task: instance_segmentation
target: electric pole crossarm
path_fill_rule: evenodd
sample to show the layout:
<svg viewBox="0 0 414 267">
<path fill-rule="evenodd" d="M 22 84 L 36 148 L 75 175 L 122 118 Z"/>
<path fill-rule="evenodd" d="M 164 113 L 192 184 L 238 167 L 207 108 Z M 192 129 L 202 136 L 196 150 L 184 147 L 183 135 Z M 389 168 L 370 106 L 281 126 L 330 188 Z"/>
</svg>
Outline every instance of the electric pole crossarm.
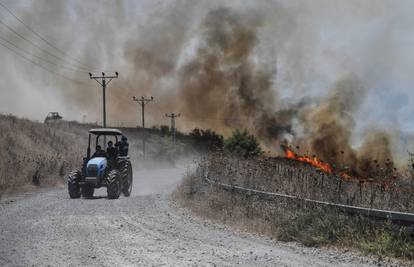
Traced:
<svg viewBox="0 0 414 267">
<path fill-rule="evenodd" d="M 119 73 L 117 72 L 115 72 L 115 75 L 106 76 L 104 72 L 102 72 L 102 76 L 95 76 L 91 73 L 89 73 L 90 79 L 102 79 L 106 78 L 110 79 L 117 78 L 119 77 Z"/>
<path fill-rule="evenodd" d="M 120 76 L 116 76 L 116 75 L 114 76 L 90 76 L 91 79 L 104 79 L 102 78 L 110 79 L 117 78 Z"/>
</svg>

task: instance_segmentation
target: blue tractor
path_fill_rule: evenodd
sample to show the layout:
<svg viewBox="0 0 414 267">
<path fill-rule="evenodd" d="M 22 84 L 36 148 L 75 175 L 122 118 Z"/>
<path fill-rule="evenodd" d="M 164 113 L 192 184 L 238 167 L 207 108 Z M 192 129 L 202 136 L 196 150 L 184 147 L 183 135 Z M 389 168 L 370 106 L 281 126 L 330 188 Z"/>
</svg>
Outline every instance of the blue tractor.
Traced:
<svg viewBox="0 0 414 267">
<path fill-rule="evenodd" d="M 83 164 L 81 170 L 75 170 L 69 173 L 68 178 L 68 190 L 70 198 L 79 198 L 82 196 L 86 198 L 92 198 L 94 193 L 94 188 L 106 187 L 108 198 L 113 199 L 118 199 L 121 193 L 128 197 L 131 194 L 133 178 L 132 167 L 128 153 L 128 148 L 121 148 L 122 142 L 120 142 L 119 137 L 125 138 L 120 130 L 108 128 L 98 128 L 89 130 L 87 154 L 83 160 Z M 109 143 L 116 144 L 105 151 L 101 149 L 100 143 L 106 145 L 104 140 L 109 140 Z M 91 156 L 91 136 L 95 137 L 95 153 Z"/>
</svg>

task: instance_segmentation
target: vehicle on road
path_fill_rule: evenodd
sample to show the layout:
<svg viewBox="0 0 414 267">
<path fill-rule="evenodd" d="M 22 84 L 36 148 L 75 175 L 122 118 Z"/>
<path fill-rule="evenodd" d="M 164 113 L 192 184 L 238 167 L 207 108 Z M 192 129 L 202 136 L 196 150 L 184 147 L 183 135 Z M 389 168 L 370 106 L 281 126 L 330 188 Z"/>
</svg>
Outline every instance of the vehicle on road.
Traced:
<svg viewBox="0 0 414 267">
<path fill-rule="evenodd" d="M 46 117 L 44 121 L 44 123 L 47 123 L 62 120 L 63 118 L 64 117 L 60 116 L 58 112 L 49 112 Z"/>
<path fill-rule="evenodd" d="M 68 190 L 70 198 L 79 198 L 82 196 L 86 198 L 92 198 L 95 188 L 106 187 L 108 198 L 113 199 L 118 199 L 121 193 L 128 197 L 131 194 L 133 178 L 132 167 L 130 159 L 128 155 L 124 156 L 120 156 L 117 146 L 109 147 L 106 151 L 101 149 L 101 144 L 105 144 L 106 140 L 113 144 L 118 144 L 118 138 L 123 135 L 121 131 L 117 129 L 107 128 L 98 128 L 89 130 L 89 134 L 87 154 L 83 161 L 81 169 L 74 170 L 68 174 Z M 95 153 L 91 156 L 91 141 L 95 143 Z M 95 140 L 91 140 L 93 136 Z"/>
</svg>

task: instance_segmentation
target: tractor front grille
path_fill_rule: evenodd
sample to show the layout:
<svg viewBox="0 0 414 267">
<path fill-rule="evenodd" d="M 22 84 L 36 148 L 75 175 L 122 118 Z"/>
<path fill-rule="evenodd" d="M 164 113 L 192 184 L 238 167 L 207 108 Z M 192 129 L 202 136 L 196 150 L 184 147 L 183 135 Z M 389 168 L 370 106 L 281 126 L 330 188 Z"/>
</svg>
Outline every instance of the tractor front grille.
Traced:
<svg viewBox="0 0 414 267">
<path fill-rule="evenodd" d="M 87 168 L 87 176 L 92 177 L 96 177 L 98 173 L 98 166 L 95 164 L 90 164 Z"/>
</svg>

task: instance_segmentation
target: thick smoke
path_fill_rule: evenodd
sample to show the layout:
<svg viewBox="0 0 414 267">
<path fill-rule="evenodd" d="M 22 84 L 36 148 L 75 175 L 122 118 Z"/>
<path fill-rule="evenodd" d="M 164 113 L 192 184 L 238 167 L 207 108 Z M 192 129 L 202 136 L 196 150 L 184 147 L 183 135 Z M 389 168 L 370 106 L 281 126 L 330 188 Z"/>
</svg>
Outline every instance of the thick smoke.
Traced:
<svg viewBox="0 0 414 267">
<path fill-rule="evenodd" d="M 362 139 L 362 145 L 356 148 L 352 147 L 352 136 L 356 125 L 354 117 L 363 102 L 366 94 L 366 90 L 359 79 L 354 75 L 350 75 L 337 81 L 332 89 L 327 99 L 313 107 L 308 107 L 301 110 L 301 117 L 302 123 L 305 129 L 302 137 L 297 140 L 299 143 L 303 144 L 306 149 L 324 161 L 329 163 L 338 171 L 348 170 L 355 175 L 366 177 L 371 177 L 373 172 L 378 164 L 384 166 L 389 162 L 392 157 L 392 135 L 381 130 L 373 129 L 366 133 Z"/>
<path fill-rule="evenodd" d="M 180 110 L 186 115 L 189 120 L 213 120 L 210 124 L 221 131 L 237 128 L 254 128 L 257 133 L 264 137 L 277 138 L 280 134 L 290 129 L 282 127 L 280 123 L 276 123 L 275 118 L 271 115 L 277 94 L 272 89 L 272 78 L 276 75 L 275 71 L 263 68 L 258 64 L 251 63 L 251 57 L 258 41 L 257 36 L 257 28 L 261 23 L 253 18 L 244 20 L 243 17 L 227 8 L 218 8 L 208 13 L 201 25 L 201 36 L 203 44 L 196 53 L 194 59 L 184 65 L 178 72 L 179 79 L 178 84 L 179 88 Z M 271 125 L 275 121 L 274 127 Z"/>
<path fill-rule="evenodd" d="M 109 124 L 137 126 L 139 115 L 137 105 L 131 100 L 132 96 L 153 95 L 156 101 L 147 106 L 147 125 L 168 124 L 164 114 L 172 112 L 181 113 L 178 125 L 181 130 L 189 130 L 196 127 L 213 129 L 228 135 L 234 128 L 245 128 L 257 135 L 267 149 L 275 152 L 278 143 L 287 141 L 300 147 L 303 154 L 314 154 L 338 168 L 348 167 L 359 174 L 367 175 L 373 164 L 399 159 L 410 142 L 414 125 L 410 119 L 414 100 L 409 89 L 414 82 L 408 70 L 414 66 L 414 54 L 407 31 L 414 23 L 410 20 L 413 4 L 408 1 L 332 1 L 316 0 L 309 3 L 294 0 L 254 1 L 241 4 L 225 1 L 177 1 L 106 1 L 97 3 L 93 1 L 61 1 L 5 2 L 16 14 L 67 53 L 62 60 L 57 60 L 34 48 L 5 29 L 1 29 L 0 34 L 33 53 L 55 61 L 60 67 L 45 65 L 59 74 L 53 75 L 35 67 L 5 51 L 7 59 L 13 63 L 3 71 L 4 79 L 0 82 L 1 112 L 11 112 L 40 119 L 49 111 L 58 110 L 67 118 L 80 120 L 85 113 L 88 121 L 101 121 L 101 93 L 98 83 L 88 79 L 87 71 L 120 71 L 120 78 L 111 82 L 107 92 Z M 53 53 L 58 53 L 35 37 L 5 12 L 2 12 L 7 23 Z M 67 66 L 78 68 L 78 72 L 68 71 Z M 61 75 L 81 83 L 65 79 Z"/>
</svg>

